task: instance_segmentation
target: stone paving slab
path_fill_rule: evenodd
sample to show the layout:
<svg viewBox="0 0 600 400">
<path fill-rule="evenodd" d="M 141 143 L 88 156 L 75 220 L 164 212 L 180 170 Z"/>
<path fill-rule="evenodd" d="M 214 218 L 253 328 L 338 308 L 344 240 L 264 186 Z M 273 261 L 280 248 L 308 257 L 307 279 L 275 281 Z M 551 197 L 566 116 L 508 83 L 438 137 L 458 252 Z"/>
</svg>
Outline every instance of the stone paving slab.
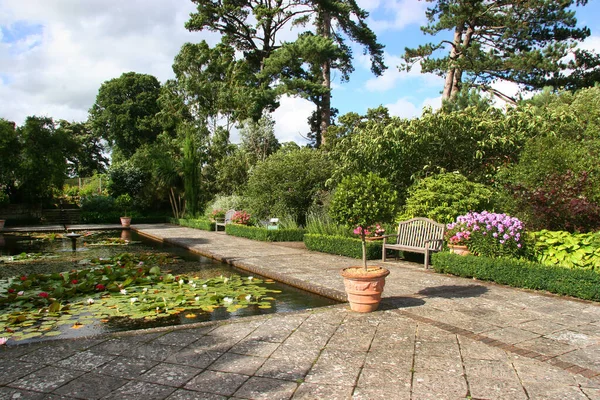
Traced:
<svg viewBox="0 0 600 400">
<path fill-rule="evenodd" d="M 370 314 L 352 313 L 345 304 L 300 312 L 252 317 L 225 322 L 212 322 L 98 336 L 85 339 L 57 340 L 28 345 L 4 346 L 0 347 L 0 398 L 45 399 L 331 399 L 600 399 L 600 308 L 597 304 L 436 274 L 417 264 L 393 261 L 385 263 L 373 262 L 391 269 L 381 310 Z M 174 243 L 191 243 L 194 249 L 263 275 L 278 274 L 295 281 L 304 282 L 318 292 L 343 296 L 339 266 L 357 264 L 356 260 L 311 252 L 298 246 L 289 247 L 230 237 L 224 234 L 160 224 L 135 227 L 142 233 Z"/>
</svg>

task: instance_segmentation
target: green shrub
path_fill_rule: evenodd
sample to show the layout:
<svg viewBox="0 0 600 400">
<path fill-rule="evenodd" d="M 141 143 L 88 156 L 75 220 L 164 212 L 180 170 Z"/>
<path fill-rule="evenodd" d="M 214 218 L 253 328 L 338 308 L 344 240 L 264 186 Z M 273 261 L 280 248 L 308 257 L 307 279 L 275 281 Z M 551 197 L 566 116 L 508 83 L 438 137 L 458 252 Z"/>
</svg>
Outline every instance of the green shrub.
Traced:
<svg viewBox="0 0 600 400">
<path fill-rule="evenodd" d="M 358 259 L 362 258 L 362 250 L 361 239 L 342 236 L 333 236 L 317 234 L 306 234 L 304 237 L 304 243 L 309 250 L 317 251 L 325 253 L 340 255 Z M 382 255 L 382 241 L 368 241 L 366 244 L 366 259 L 371 260 L 380 259 Z"/>
<path fill-rule="evenodd" d="M 432 254 L 433 269 L 440 273 L 447 273 L 467 278 L 476 278 L 482 280 L 491 281 L 501 284 L 528 289 L 545 290 L 556 294 L 576 297 L 587 300 L 600 301 L 600 274 L 594 271 L 581 269 L 571 269 L 555 266 L 549 266 L 533 262 L 508 258 L 490 258 L 479 256 L 462 256 L 445 252 Z"/>
<path fill-rule="evenodd" d="M 535 256 L 539 262 L 548 265 L 554 265 L 572 268 L 592 269 L 598 271 L 600 270 L 600 232 L 579 234 L 574 234 L 564 231 L 553 231 L 543 230 L 532 234 L 535 241 Z"/>
<path fill-rule="evenodd" d="M 231 209 L 238 210 L 245 209 L 247 203 L 246 199 L 241 196 L 235 195 L 231 195 L 227 196 L 217 195 L 213 201 L 209 203 L 205 210 L 205 216 L 214 218 L 213 212 L 220 210 L 223 212 L 223 218 L 225 212 Z"/>
<path fill-rule="evenodd" d="M 191 219 L 184 219 L 170 218 L 170 223 L 177 224 L 183 226 L 204 230 L 209 231 L 215 231 L 215 223 L 207 218 Z"/>
<path fill-rule="evenodd" d="M 264 161 L 257 164 L 251 171 L 245 194 L 249 202 L 248 211 L 258 219 L 265 219 L 290 215 L 297 220 L 298 224 L 304 226 L 308 210 L 313 203 L 313 199 L 320 191 L 324 189 L 326 180 L 330 178 L 332 166 L 324 152 L 314 149 L 304 148 L 290 151 L 280 151 L 270 156 Z"/>
<path fill-rule="evenodd" d="M 106 212 L 117 211 L 115 207 L 115 198 L 108 196 L 93 196 L 82 198 L 81 203 L 81 212 Z"/>
<path fill-rule="evenodd" d="M 305 229 L 285 229 L 271 230 L 261 227 L 232 224 L 227 224 L 225 228 L 226 233 L 229 235 L 246 238 L 254 240 L 273 242 L 296 241 L 302 241 L 305 233 Z"/>
<path fill-rule="evenodd" d="M 454 221 L 457 216 L 472 212 L 482 211 L 491 208 L 492 191 L 482 184 L 468 181 L 466 177 L 458 173 L 443 173 L 428 177 L 418 181 L 409 188 L 405 206 L 400 221 L 416 217 L 426 217 L 441 223 L 449 223 Z"/>
</svg>

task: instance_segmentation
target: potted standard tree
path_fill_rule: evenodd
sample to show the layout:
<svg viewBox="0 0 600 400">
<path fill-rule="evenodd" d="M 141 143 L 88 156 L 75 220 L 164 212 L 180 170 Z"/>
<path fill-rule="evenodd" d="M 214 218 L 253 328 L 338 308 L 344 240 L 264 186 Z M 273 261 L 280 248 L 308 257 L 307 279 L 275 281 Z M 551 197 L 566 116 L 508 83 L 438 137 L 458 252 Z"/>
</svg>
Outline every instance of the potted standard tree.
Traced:
<svg viewBox="0 0 600 400">
<path fill-rule="evenodd" d="M 123 194 L 118 196 L 115 202 L 117 207 L 123 210 L 123 216 L 120 217 L 121 225 L 125 228 L 129 228 L 131 223 L 131 216 L 128 216 L 127 211 L 132 205 L 132 197 L 128 194 Z"/>
<path fill-rule="evenodd" d="M 367 266 L 366 251 L 366 232 L 375 224 L 393 218 L 397 199 L 397 195 L 387 180 L 373 173 L 365 175 L 354 175 L 343 179 L 336 189 L 330 208 L 331 217 L 336 221 L 351 228 L 357 228 L 361 237 L 363 266 L 346 268 L 341 271 L 351 309 L 358 312 L 372 312 L 378 308 L 385 283 L 385 277 L 389 274 L 389 270 L 375 266 Z"/>
</svg>

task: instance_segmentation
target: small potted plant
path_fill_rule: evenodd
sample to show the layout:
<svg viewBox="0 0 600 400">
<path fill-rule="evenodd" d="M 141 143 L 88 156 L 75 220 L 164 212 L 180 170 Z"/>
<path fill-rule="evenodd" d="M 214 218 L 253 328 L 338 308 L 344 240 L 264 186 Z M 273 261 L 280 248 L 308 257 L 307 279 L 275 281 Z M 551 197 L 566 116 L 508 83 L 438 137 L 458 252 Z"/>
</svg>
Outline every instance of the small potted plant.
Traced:
<svg viewBox="0 0 600 400">
<path fill-rule="evenodd" d="M 120 217 L 121 225 L 125 228 L 129 228 L 131 223 L 131 216 L 128 215 L 127 210 L 129 207 L 129 210 L 132 205 L 132 197 L 128 194 L 123 194 L 118 196 L 115 202 L 117 207 L 123 210 L 123 216 Z"/>
<path fill-rule="evenodd" d="M 330 212 L 332 219 L 351 228 L 356 227 L 361 238 L 362 250 L 362 266 L 345 268 L 341 271 L 351 309 L 358 312 L 369 312 L 374 311 L 378 308 L 385 283 L 385 277 L 389 274 L 389 270 L 380 267 L 367 265 L 366 252 L 366 234 L 376 222 L 389 220 L 393 218 L 397 199 L 397 195 L 387 180 L 373 173 L 363 175 L 355 175 L 344 178 L 338 186 L 333 197 L 330 208 Z"/>
<path fill-rule="evenodd" d="M 470 251 L 467 245 L 468 240 L 469 241 L 471 233 L 464 224 L 455 222 L 447 225 L 448 230 L 444 234 L 450 252 L 455 254 L 462 255 L 469 255 Z"/>
</svg>

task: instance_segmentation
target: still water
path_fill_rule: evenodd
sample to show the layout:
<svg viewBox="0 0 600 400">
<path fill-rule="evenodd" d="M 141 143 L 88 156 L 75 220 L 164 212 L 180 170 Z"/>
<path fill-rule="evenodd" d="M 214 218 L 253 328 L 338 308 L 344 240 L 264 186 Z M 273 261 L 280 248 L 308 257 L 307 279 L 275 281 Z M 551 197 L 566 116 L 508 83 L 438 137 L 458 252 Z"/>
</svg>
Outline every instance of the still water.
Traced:
<svg viewBox="0 0 600 400">
<path fill-rule="evenodd" d="M 217 261 L 198 255 L 181 248 L 151 240 L 131 231 L 77 232 L 82 235 L 75 239 L 75 251 L 73 251 L 73 238 L 67 238 L 65 233 L 56 234 L 40 233 L 16 234 L 6 233 L 0 235 L 0 279 L 37 273 L 51 273 L 71 270 L 87 266 L 89 260 L 97 258 L 109 258 L 121 253 L 168 253 L 176 256 L 181 260 L 169 266 L 169 271 L 174 274 L 184 274 L 201 279 L 223 276 L 228 277 L 237 275 L 247 279 L 250 275 L 246 272 Z M 250 306 L 229 313 L 225 307 L 219 307 L 211 312 L 198 311 L 192 319 L 186 314 L 173 315 L 153 321 L 135 321 L 125 318 L 116 318 L 109 321 L 96 321 L 74 329 L 67 326 L 58 327 L 62 333 L 58 338 L 80 337 L 98 333 L 184 324 L 216 320 L 224 320 L 256 315 L 295 311 L 336 304 L 333 300 L 262 278 L 265 282 L 260 285 L 282 292 L 272 294 L 271 308 L 262 308 Z M 26 340 L 26 342 L 44 340 L 44 337 Z"/>
</svg>

